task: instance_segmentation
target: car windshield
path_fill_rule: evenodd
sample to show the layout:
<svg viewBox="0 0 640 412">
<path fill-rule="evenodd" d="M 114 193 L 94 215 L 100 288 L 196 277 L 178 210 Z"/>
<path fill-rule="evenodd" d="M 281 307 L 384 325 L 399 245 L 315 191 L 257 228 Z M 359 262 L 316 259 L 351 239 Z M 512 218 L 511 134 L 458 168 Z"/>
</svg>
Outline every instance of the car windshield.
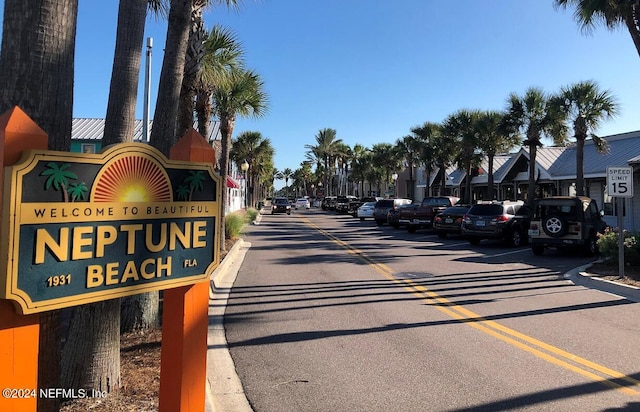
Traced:
<svg viewBox="0 0 640 412">
<path fill-rule="evenodd" d="M 275 203 L 280 205 L 281 204 L 288 204 L 288 200 L 286 199 L 275 199 Z"/>
<path fill-rule="evenodd" d="M 361 206 L 364 207 L 370 208 L 375 206 L 377 204 L 374 202 L 366 202 Z"/>
</svg>

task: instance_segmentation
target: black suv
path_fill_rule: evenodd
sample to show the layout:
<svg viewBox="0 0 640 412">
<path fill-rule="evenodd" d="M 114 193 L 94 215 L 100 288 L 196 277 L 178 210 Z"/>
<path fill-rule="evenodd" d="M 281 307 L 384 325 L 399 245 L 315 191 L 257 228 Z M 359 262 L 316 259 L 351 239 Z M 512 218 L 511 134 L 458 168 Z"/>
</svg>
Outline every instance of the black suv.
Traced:
<svg viewBox="0 0 640 412">
<path fill-rule="evenodd" d="M 509 246 L 518 247 L 525 243 L 527 239 L 527 231 L 529 227 L 530 215 L 530 209 L 521 202 L 500 202 L 484 203 L 473 205 L 464 216 L 461 225 L 461 231 L 462 235 L 468 238 L 469 243 L 475 245 L 479 244 L 482 239 L 501 239 L 506 242 Z"/>
<path fill-rule="evenodd" d="M 285 213 L 289 215 L 291 212 L 291 205 L 288 199 L 286 198 L 275 198 L 272 202 L 272 207 L 271 214 L 280 213 Z"/>
<path fill-rule="evenodd" d="M 542 255 L 547 247 L 561 248 L 566 247 L 576 247 L 583 248 L 587 256 L 593 256 L 598 252 L 597 245 L 597 234 L 605 231 L 607 225 L 602 218 L 602 213 L 598 208 L 595 200 L 585 197 L 558 196 L 539 199 L 535 202 L 530 227 L 528 232 L 532 250 L 535 255 Z"/>
<path fill-rule="evenodd" d="M 348 213 L 350 201 L 351 202 L 357 199 L 356 198 L 355 196 L 344 196 L 340 195 L 342 196 L 337 196 L 335 210 L 339 213 Z"/>
</svg>

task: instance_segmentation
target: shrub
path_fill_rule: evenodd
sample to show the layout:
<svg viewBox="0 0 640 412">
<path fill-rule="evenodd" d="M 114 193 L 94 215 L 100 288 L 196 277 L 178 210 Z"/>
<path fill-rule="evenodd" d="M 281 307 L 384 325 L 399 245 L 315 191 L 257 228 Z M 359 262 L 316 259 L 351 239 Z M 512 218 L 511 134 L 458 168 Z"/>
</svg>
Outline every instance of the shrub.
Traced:
<svg viewBox="0 0 640 412">
<path fill-rule="evenodd" d="M 607 229 L 604 234 L 600 235 L 597 243 L 600 253 L 604 259 L 613 263 L 618 263 L 618 230 Z M 640 234 L 624 231 L 624 253 L 625 265 L 640 265 Z"/>
<path fill-rule="evenodd" d="M 257 209 L 253 208 L 248 208 L 245 216 L 247 223 L 251 223 L 255 221 L 259 213 Z"/>
<path fill-rule="evenodd" d="M 243 213 L 234 212 L 225 216 L 225 237 L 229 239 L 233 239 L 237 238 L 240 234 L 243 227 L 245 223 L 245 218 Z"/>
</svg>

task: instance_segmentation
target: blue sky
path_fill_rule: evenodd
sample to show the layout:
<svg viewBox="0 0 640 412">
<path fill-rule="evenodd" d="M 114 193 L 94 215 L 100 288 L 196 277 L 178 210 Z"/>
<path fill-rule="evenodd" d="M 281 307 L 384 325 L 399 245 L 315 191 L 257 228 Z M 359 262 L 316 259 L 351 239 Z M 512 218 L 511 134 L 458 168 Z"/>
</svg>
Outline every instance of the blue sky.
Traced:
<svg viewBox="0 0 640 412">
<path fill-rule="evenodd" d="M 392 143 L 410 132 L 412 127 L 428 121 L 439 122 L 459 109 L 504 109 L 509 92 L 523 93 L 529 86 L 539 86 L 549 93 L 574 82 L 591 79 L 613 92 L 621 106 L 621 115 L 596 132 L 603 136 L 640 129 L 640 59 L 627 32 L 622 29 L 612 32 L 602 27 L 587 35 L 580 31 L 572 16 L 572 10 L 557 10 L 550 0 L 245 0 L 238 11 L 229 11 L 221 5 L 205 13 L 206 27 L 220 24 L 233 30 L 244 46 L 248 66 L 261 74 L 270 98 L 268 114 L 261 119 L 238 119 L 234 136 L 244 131 L 257 131 L 271 140 L 276 151 L 275 164 L 278 169 L 296 169 L 305 158 L 305 145 L 315 143 L 315 135 L 323 128 L 336 128 L 338 137 L 351 146 L 358 143 L 369 147 L 376 143 Z M 78 23 L 74 117 L 105 117 L 117 20 L 117 1 L 97 2 L 80 0 Z M 153 37 L 151 117 L 153 114 L 166 34 L 166 22 L 148 17 L 145 37 Z M 137 116 L 143 117 L 142 75 Z"/>
</svg>

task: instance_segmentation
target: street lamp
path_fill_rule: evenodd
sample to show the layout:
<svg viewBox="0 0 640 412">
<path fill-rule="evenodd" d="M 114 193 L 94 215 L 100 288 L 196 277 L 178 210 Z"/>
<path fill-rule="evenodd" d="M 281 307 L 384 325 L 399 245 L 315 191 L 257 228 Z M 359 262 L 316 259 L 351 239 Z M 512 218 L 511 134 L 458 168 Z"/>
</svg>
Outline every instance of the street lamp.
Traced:
<svg viewBox="0 0 640 412">
<path fill-rule="evenodd" d="M 397 198 L 397 184 L 398 174 L 394 172 L 391 176 L 394 182 L 394 198 Z"/>
<path fill-rule="evenodd" d="M 247 208 L 247 172 L 249 168 L 249 163 L 245 160 L 240 166 L 242 173 L 243 171 L 245 183 L 244 204 L 246 210 Z"/>
</svg>

